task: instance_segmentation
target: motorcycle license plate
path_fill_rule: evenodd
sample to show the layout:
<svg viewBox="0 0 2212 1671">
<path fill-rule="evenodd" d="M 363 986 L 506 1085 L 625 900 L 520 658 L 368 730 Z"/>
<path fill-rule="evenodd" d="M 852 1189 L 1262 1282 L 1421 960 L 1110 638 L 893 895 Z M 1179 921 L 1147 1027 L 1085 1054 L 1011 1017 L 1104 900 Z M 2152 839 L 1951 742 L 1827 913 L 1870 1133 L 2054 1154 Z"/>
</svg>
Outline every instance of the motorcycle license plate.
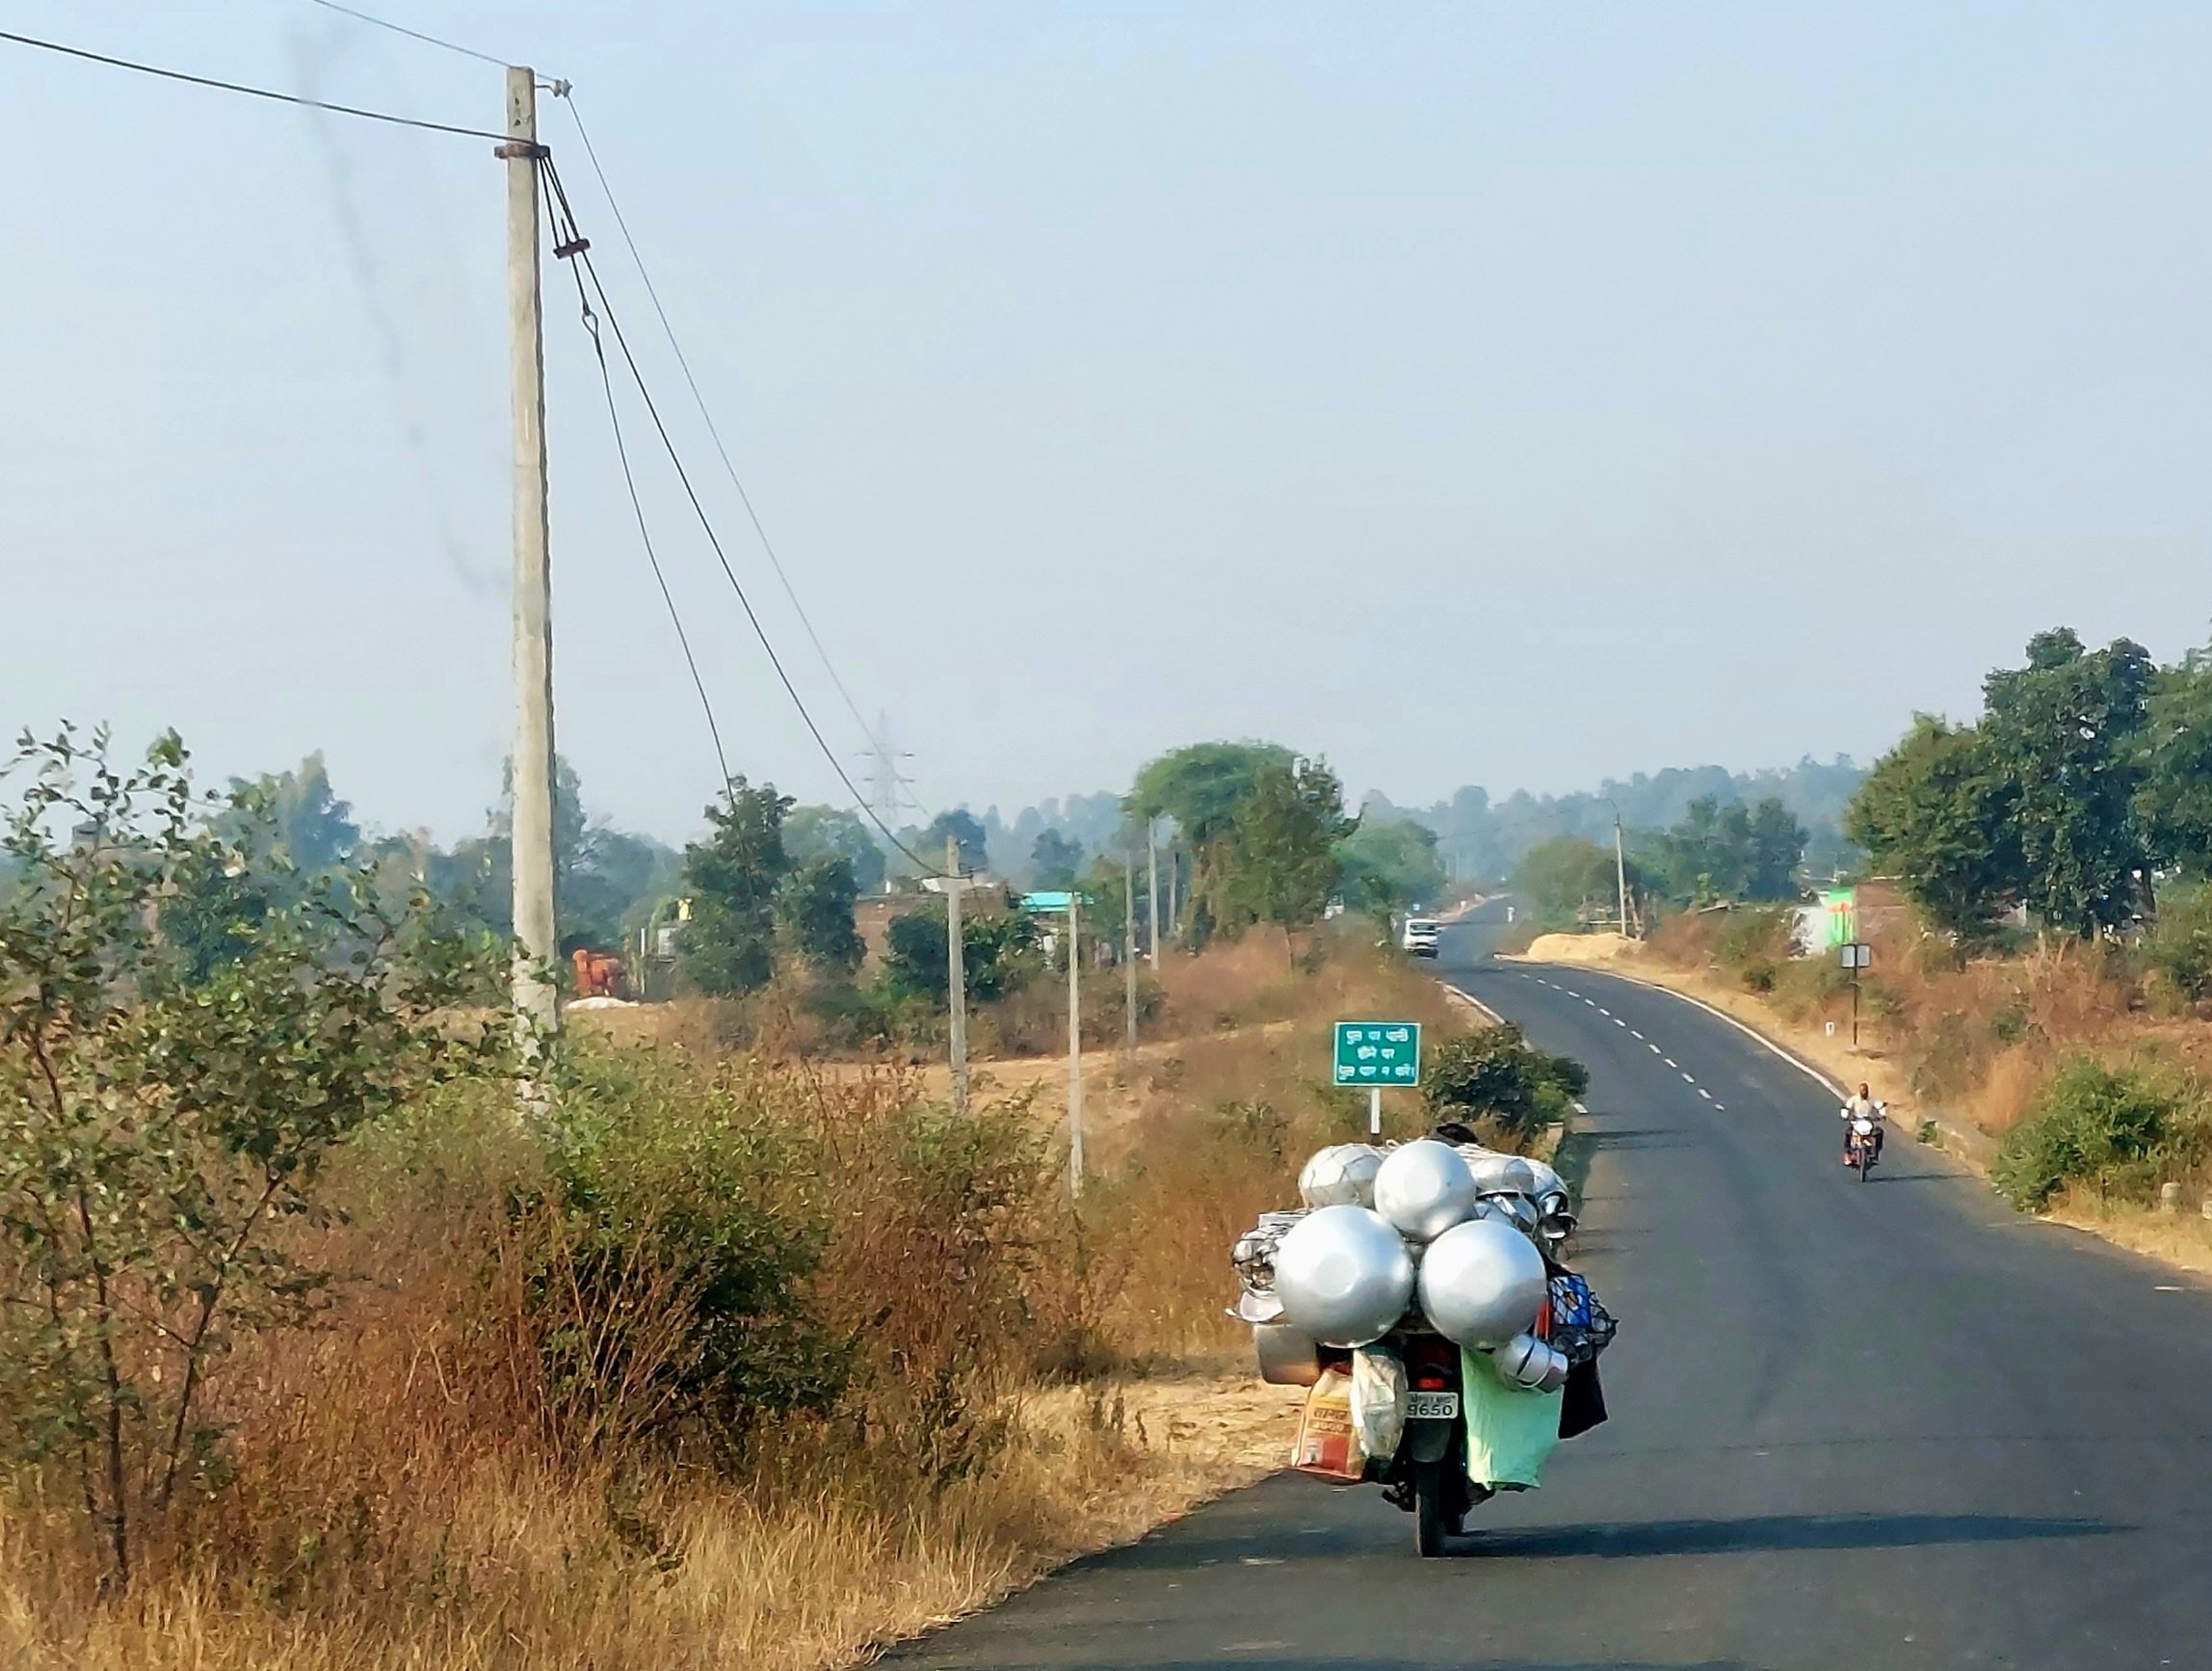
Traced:
<svg viewBox="0 0 2212 1671">
<path fill-rule="evenodd" d="M 1411 1419 L 1456 1419 L 1460 1415 L 1460 1394 L 1455 1392 L 1415 1392 L 1408 1393 L 1407 1417 Z"/>
</svg>

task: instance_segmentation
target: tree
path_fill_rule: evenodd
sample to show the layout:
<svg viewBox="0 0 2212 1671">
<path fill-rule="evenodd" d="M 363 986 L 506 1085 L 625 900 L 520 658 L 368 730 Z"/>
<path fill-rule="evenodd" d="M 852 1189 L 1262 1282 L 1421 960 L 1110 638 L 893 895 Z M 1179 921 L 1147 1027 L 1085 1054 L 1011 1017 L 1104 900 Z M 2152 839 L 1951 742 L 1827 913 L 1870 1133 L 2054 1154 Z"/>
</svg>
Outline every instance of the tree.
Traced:
<svg viewBox="0 0 2212 1671">
<path fill-rule="evenodd" d="M 1439 897 L 1448 885 L 1437 856 L 1438 839 L 1435 833 L 1409 820 L 1382 817 L 1371 806 L 1354 830 L 1336 844 L 1343 902 L 1348 910 L 1380 916 Z"/>
<path fill-rule="evenodd" d="M 1271 770 L 1289 771 L 1297 759 L 1290 750 L 1275 744 L 1213 742 L 1188 746 L 1156 758 L 1141 770 L 1126 801 L 1129 811 L 1139 819 L 1172 816 L 1195 847 L 1203 848 L 1225 835 L 1244 803 L 1254 793 L 1263 775 Z"/>
<path fill-rule="evenodd" d="M 1619 879 L 1614 852 L 1581 836 L 1561 836 L 1540 842 L 1526 853 L 1512 876 L 1513 891 L 1526 903 L 1539 927 L 1567 930 L 1581 925 L 1598 906 L 1608 917 L 1615 913 Z M 1643 877 L 1636 866 L 1629 865 L 1626 872 L 1631 889 L 1641 890 Z"/>
<path fill-rule="evenodd" d="M 2148 698 L 2143 766 L 2145 778 L 2137 798 L 2137 811 L 2148 845 L 2161 862 L 2178 865 L 2200 879 L 2212 874 L 2212 650 L 2189 650 L 2179 664 L 2155 674 Z"/>
<path fill-rule="evenodd" d="M 1749 857 L 1746 897 L 1755 901 L 1778 901 L 1799 896 L 1798 870 L 1804 860 L 1810 835 L 1778 797 L 1762 797 L 1749 814 Z"/>
<path fill-rule="evenodd" d="M 1896 876 L 1899 886 L 1934 924 L 1968 942 L 1988 936 L 1998 915 L 2017 897 L 2021 865 L 2015 815 L 2017 789 L 1998 768 L 1980 732 L 1973 727 L 1952 726 L 1931 715 L 1918 715 L 1911 732 L 1874 766 L 1847 813 L 1847 831 L 1877 868 Z"/>
<path fill-rule="evenodd" d="M 859 967 L 866 950 L 856 926 L 855 912 L 858 890 L 849 861 L 838 855 L 811 859 L 797 868 L 782 888 L 782 913 L 798 951 L 822 970 L 848 975 Z"/>
<path fill-rule="evenodd" d="M 1808 835 L 1778 798 L 1769 796 L 1751 809 L 1737 801 L 1724 805 L 1711 796 L 1692 801 L 1682 820 L 1648 845 L 1649 869 L 1656 872 L 1656 885 L 1671 898 L 1681 904 L 1702 904 L 1720 900 L 1779 900 L 1797 893 L 1796 869 L 1802 860 Z"/>
<path fill-rule="evenodd" d="M 115 764 L 103 732 L 88 748 L 68 729 L 50 743 L 23 738 L 12 769 L 26 783 L 3 837 L 19 883 L 0 903 L 0 1442 L 10 1461 L 63 1469 L 104 1555 L 103 1592 L 125 1592 L 148 1524 L 221 1484 L 223 1433 L 207 1393 L 240 1335 L 307 1317 L 328 1279 L 288 1255 L 282 1227 L 319 1209 L 314 1188 L 324 1160 L 352 1134 L 444 1076 L 492 1065 L 507 1029 L 457 1027 L 454 1016 L 496 1000 L 501 948 L 437 937 L 415 903 L 403 915 L 384 913 L 366 871 L 337 873 L 306 902 L 274 886 L 218 961 L 170 940 L 160 907 L 210 878 L 249 878 L 285 837 L 273 821 L 248 826 L 194 793 L 183 744 L 171 732 L 135 767 Z"/>
<path fill-rule="evenodd" d="M 349 803 L 336 798 L 329 781 L 323 753 L 319 750 L 305 757 L 297 770 L 266 775 L 254 781 L 231 779 L 232 829 L 247 830 L 263 821 L 271 831 L 273 851 L 298 872 L 311 877 L 342 864 L 354 858 L 363 838 Z"/>
<path fill-rule="evenodd" d="M 2070 628 L 2058 628 L 2031 639 L 2025 668 L 1994 671 L 1985 682 L 1986 714 L 1980 729 L 1992 769 L 2011 786 L 2021 897 L 2040 919 L 2086 938 L 2125 923 L 2145 900 L 2151 855 L 2135 805 L 2146 776 L 2144 759 L 2153 665 L 2144 649 L 2124 639 L 2090 653 Z"/>
<path fill-rule="evenodd" d="M 1032 844 L 1030 854 L 1031 882 L 1036 889 L 1046 890 L 1066 890 L 1074 889 L 1084 856 L 1082 846 L 1056 830 L 1048 828 L 1039 833 Z"/>
<path fill-rule="evenodd" d="M 957 842 L 961 869 L 970 873 L 988 868 L 988 846 L 987 834 L 981 822 L 963 807 L 937 815 L 925 829 L 919 857 L 933 865 L 940 862 L 948 837 Z"/>
<path fill-rule="evenodd" d="M 732 780 L 727 801 L 705 809 L 712 834 L 685 850 L 682 883 L 691 899 L 692 917 L 679 934 L 680 969 L 685 980 L 698 992 L 739 995 L 767 984 L 775 972 L 775 929 L 778 892 L 791 866 L 781 839 L 782 820 L 793 803 L 767 784 L 754 789 L 741 776 Z"/>
<path fill-rule="evenodd" d="M 856 812 L 828 806 L 798 806 L 787 816 L 783 828 L 784 845 L 789 856 L 798 864 L 823 858 L 843 858 L 849 865 L 859 892 L 881 892 L 886 876 L 886 859 L 871 826 Z"/>
<path fill-rule="evenodd" d="M 1018 983 L 1037 948 L 1037 924 L 1022 912 L 976 912 L 962 917 L 963 978 L 969 997 L 986 1001 L 1001 996 Z M 949 1001 L 949 939 L 943 908 L 927 908 L 894 917 L 888 925 L 884 981 L 894 994 L 924 996 L 941 1008 Z"/>
<path fill-rule="evenodd" d="M 1216 926 L 1232 929 L 1254 921 L 1298 928 L 1319 918 L 1335 891 L 1340 872 L 1334 845 L 1352 826 L 1343 814 L 1341 783 L 1323 763 L 1301 761 L 1294 767 L 1277 765 L 1263 769 L 1224 834 L 1210 844 L 1216 859 L 1207 903 Z"/>
</svg>

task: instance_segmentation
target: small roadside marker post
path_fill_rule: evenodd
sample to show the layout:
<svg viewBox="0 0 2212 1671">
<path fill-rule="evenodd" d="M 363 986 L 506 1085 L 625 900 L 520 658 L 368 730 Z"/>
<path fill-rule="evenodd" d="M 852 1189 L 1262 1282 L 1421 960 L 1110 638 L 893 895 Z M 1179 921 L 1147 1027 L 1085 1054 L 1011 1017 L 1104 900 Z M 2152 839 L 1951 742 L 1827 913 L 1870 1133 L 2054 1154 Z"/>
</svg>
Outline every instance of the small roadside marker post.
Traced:
<svg viewBox="0 0 2212 1671">
<path fill-rule="evenodd" d="M 1387 1086 L 1411 1089 L 1419 1084 L 1421 1023 L 1414 1021 L 1336 1021 L 1331 1083 L 1339 1087 L 1363 1087 L 1369 1091 L 1370 1135 L 1382 1135 L 1382 1091 Z"/>
</svg>

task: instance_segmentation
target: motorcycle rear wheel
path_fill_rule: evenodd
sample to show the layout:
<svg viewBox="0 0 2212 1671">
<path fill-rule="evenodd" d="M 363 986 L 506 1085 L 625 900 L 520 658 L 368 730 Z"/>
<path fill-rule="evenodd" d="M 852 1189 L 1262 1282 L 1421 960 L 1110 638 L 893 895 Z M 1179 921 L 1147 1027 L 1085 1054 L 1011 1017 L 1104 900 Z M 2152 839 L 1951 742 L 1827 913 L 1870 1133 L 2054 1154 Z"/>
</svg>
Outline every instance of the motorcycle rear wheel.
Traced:
<svg viewBox="0 0 2212 1671">
<path fill-rule="evenodd" d="M 1415 1463 L 1413 1485 L 1418 1553 L 1425 1558 L 1444 1554 L 1454 1517 L 1446 1498 L 1451 1482 L 1447 1473 L 1448 1458 L 1431 1462 Z"/>
</svg>

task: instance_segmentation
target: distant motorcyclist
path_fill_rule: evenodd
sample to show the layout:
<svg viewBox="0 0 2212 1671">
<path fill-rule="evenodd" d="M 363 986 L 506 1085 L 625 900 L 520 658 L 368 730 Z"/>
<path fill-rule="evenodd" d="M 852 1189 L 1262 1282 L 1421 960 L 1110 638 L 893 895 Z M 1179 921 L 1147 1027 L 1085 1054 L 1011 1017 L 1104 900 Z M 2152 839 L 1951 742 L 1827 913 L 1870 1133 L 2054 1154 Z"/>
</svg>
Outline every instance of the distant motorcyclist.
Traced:
<svg viewBox="0 0 2212 1671">
<path fill-rule="evenodd" d="M 1884 1132 L 1885 1104 L 1872 1098 L 1868 1084 L 1862 1081 L 1856 1095 L 1841 1107 L 1840 1114 L 1845 1123 L 1844 1164 L 1852 1164 L 1851 1136 L 1860 1119 L 1870 1122 L 1875 1159 L 1879 1159 L 1882 1154 Z"/>
</svg>

